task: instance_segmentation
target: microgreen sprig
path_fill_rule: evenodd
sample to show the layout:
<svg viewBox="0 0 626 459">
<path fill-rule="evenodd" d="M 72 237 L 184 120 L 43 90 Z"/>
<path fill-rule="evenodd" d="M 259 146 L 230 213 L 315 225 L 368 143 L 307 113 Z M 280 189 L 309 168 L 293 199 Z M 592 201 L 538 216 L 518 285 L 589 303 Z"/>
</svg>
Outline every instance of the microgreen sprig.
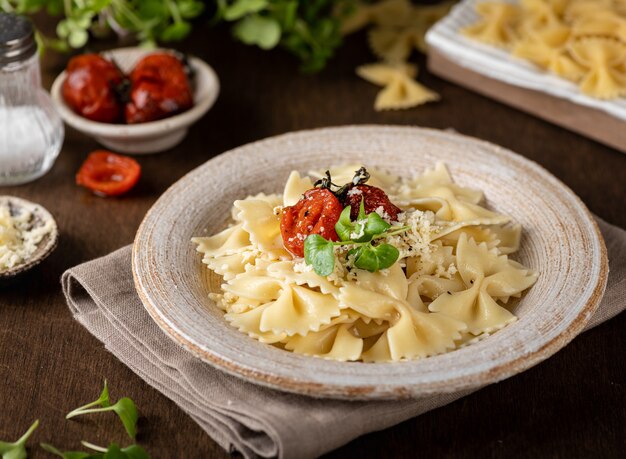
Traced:
<svg viewBox="0 0 626 459">
<path fill-rule="evenodd" d="M 27 459 L 26 443 L 39 424 L 37 419 L 22 436 L 17 441 L 13 442 L 0 441 L 0 454 L 3 459 Z"/>
<path fill-rule="evenodd" d="M 44 443 L 40 444 L 41 448 L 48 452 L 56 455 L 64 459 L 149 459 L 149 456 L 143 448 L 135 444 L 122 448 L 113 442 L 106 448 L 95 445 L 85 441 L 81 441 L 82 445 L 97 452 L 92 453 L 81 451 L 67 451 L 63 452 L 52 445 Z"/>
<path fill-rule="evenodd" d="M 108 387 L 105 380 L 103 389 L 99 398 L 94 401 L 73 410 L 66 415 L 66 419 L 70 419 L 76 416 L 93 413 L 112 411 L 116 413 L 122 422 L 130 438 L 134 439 L 136 435 L 136 425 L 138 418 L 138 411 L 133 401 L 129 397 L 124 397 L 118 400 L 115 404 L 111 404 L 109 396 Z M 99 406 L 98 409 L 93 407 Z"/>
<path fill-rule="evenodd" d="M 348 245 L 355 246 L 348 251 L 348 258 L 355 267 L 373 272 L 391 267 L 398 260 L 399 252 L 397 248 L 388 243 L 372 244 L 375 240 L 384 238 L 405 232 L 410 226 L 393 227 L 381 218 L 375 211 L 366 215 L 362 199 L 357 218 L 354 222 L 350 219 L 351 206 L 347 206 L 342 212 L 335 226 L 335 230 L 341 241 L 332 242 L 317 234 L 311 234 L 305 240 L 304 247 L 305 263 L 312 266 L 315 272 L 321 276 L 328 276 L 334 271 L 335 261 L 334 246 Z"/>
</svg>

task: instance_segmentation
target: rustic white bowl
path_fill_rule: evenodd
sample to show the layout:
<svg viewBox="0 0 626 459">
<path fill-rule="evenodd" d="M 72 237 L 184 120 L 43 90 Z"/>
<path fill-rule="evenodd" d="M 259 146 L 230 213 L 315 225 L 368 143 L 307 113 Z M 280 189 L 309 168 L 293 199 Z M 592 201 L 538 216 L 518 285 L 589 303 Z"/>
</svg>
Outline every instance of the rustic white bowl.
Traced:
<svg viewBox="0 0 626 459">
<path fill-rule="evenodd" d="M 57 225 L 53 217 L 45 208 L 40 205 L 24 199 L 12 196 L 0 196 L 0 206 L 9 205 L 11 209 L 26 210 L 32 213 L 33 217 L 32 223 L 33 227 L 39 227 L 51 222 L 51 230 L 40 242 L 32 255 L 21 263 L 5 271 L 0 271 L 0 282 L 5 282 L 21 273 L 29 270 L 39 264 L 53 252 L 57 245 L 59 233 Z"/>
<path fill-rule="evenodd" d="M 560 181 L 535 163 L 495 145 L 453 133 L 409 127 L 360 126 L 316 130 L 293 133 L 242 146 L 210 160 L 177 182 L 155 203 L 140 226 L 133 246 L 133 270 L 137 291 L 147 310 L 167 335 L 204 360 L 229 373 L 269 387 L 315 396 L 357 399 L 389 399 L 459 391 L 496 382 L 531 367 L 555 353 L 580 332 L 600 302 L 606 283 L 608 268 L 605 245 L 594 220 L 580 199 Z M 525 294 L 514 310 L 519 320 L 479 342 L 452 352 L 414 361 L 387 363 L 338 362 L 291 353 L 259 342 L 237 331 L 223 319 L 222 313 L 208 297 L 211 277 L 190 239 L 194 236 L 214 234 L 225 226 L 233 201 L 251 194 L 281 192 L 290 170 L 296 169 L 302 172 L 347 162 L 382 168 L 400 175 L 419 173 L 439 161 L 446 162 L 456 182 L 485 191 L 488 206 L 511 216 L 524 227 L 521 249 L 514 257 L 540 273 L 537 283 Z"/>
<path fill-rule="evenodd" d="M 203 61 L 192 56 L 188 61 L 195 73 L 192 89 L 193 89 L 194 106 L 188 110 L 173 116 L 160 120 L 149 122 L 129 125 L 97 122 L 85 118 L 76 113 L 66 104 L 62 94 L 62 87 L 66 75 L 65 71 L 58 75 L 51 88 L 51 96 L 61 116 L 66 123 L 76 129 L 95 138 L 101 144 L 117 152 L 133 154 L 143 154 L 160 152 L 172 148 L 181 142 L 187 134 L 188 128 L 208 111 L 215 101 L 219 92 L 219 81 L 213 69 Z M 144 56 L 161 50 L 148 50 L 136 47 L 113 49 L 102 53 L 103 56 L 114 59 L 124 73 L 130 72 L 138 60 Z"/>
</svg>

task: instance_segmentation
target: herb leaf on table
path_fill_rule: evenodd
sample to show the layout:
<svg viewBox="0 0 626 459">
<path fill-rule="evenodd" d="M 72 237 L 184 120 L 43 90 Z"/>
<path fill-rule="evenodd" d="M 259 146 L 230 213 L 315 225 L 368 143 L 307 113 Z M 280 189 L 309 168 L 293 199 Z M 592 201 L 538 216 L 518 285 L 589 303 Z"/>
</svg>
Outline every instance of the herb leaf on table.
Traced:
<svg viewBox="0 0 626 459">
<path fill-rule="evenodd" d="M 26 443 L 39 424 L 39 420 L 36 420 L 22 436 L 17 441 L 13 442 L 0 441 L 0 454 L 2 455 L 2 459 L 27 459 Z"/>
<path fill-rule="evenodd" d="M 111 443 L 107 449 L 84 441 L 81 444 L 97 452 L 91 453 L 80 451 L 69 451 L 63 452 L 51 445 L 44 443 L 40 444 L 43 450 L 56 455 L 65 459 L 149 459 L 149 456 L 143 448 L 135 444 L 128 446 L 124 448 L 120 448 L 117 444 Z"/>
<path fill-rule="evenodd" d="M 116 413 L 122 422 L 130 438 L 134 439 L 136 436 L 136 425 L 138 418 L 138 412 L 135 404 L 130 398 L 124 397 L 118 400 L 115 404 L 111 404 L 109 396 L 108 387 L 106 382 L 99 398 L 94 401 L 75 409 L 66 415 L 66 419 L 70 419 L 76 416 L 92 413 L 111 411 Z M 92 408 L 97 406 L 101 408 Z"/>
</svg>

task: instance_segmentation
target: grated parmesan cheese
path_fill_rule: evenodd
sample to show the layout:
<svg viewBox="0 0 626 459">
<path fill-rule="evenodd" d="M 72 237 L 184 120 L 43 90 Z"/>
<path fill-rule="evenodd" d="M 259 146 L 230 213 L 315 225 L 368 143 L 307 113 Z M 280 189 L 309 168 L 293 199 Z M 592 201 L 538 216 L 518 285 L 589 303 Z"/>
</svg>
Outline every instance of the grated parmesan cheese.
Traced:
<svg viewBox="0 0 626 459">
<path fill-rule="evenodd" d="M 0 204 L 0 272 L 8 270 L 26 261 L 34 254 L 37 249 L 38 245 L 46 235 L 50 234 L 53 228 L 53 222 L 47 221 L 41 225 L 34 225 L 33 222 L 34 217 L 33 213 L 26 209 L 22 208 L 12 211 L 8 204 Z"/>
</svg>

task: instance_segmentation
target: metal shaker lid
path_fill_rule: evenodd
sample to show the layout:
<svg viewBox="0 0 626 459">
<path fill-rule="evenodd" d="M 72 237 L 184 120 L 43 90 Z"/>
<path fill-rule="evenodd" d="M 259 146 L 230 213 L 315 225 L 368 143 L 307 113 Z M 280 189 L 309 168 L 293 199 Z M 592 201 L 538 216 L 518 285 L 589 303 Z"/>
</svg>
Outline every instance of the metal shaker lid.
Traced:
<svg viewBox="0 0 626 459">
<path fill-rule="evenodd" d="M 30 20 L 24 16 L 8 13 L 4 13 L 0 12 L 0 66 L 15 62 L 26 60 L 36 53 L 37 49 L 37 45 L 34 36 L 34 31 L 33 26 Z"/>
</svg>

